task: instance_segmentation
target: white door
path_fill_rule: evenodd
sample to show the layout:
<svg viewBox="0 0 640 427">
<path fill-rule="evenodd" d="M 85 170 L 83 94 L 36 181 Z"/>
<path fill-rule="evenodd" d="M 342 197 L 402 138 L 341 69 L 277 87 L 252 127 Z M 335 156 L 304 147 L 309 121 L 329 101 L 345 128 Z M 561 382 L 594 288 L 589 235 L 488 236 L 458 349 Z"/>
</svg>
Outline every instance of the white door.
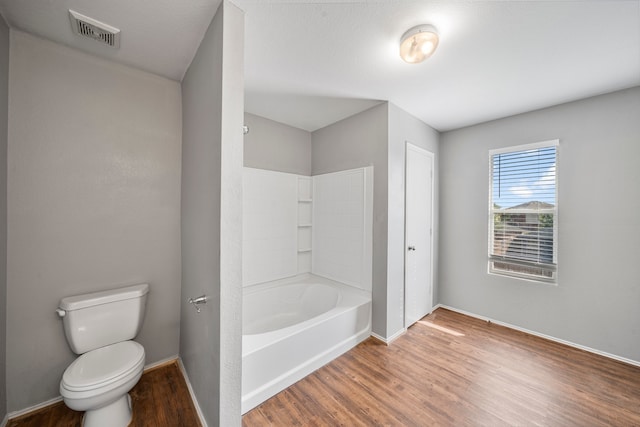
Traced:
<svg viewBox="0 0 640 427">
<path fill-rule="evenodd" d="M 406 147 L 405 204 L 405 322 L 405 327 L 408 327 L 432 311 L 432 271 L 433 233 L 432 229 L 433 219 L 433 154 L 407 142 Z"/>
</svg>

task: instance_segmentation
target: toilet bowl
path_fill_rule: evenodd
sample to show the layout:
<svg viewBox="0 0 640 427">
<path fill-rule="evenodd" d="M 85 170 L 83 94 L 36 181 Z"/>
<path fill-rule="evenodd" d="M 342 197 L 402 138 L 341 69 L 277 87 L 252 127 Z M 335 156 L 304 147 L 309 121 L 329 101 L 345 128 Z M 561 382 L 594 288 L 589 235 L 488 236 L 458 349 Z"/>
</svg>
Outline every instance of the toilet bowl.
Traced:
<svg viewBox="0 0 640 427">
<path fill-rule="evenodd" d="M 143 318 L 148 285 L 144 284 L 124 288 L 64 298 L 57 310 L 58 315 L 62 317 L 66 336 L 72 350 L 80 356 L 64 371 L 60 384 L 60 393 L 66 405 L 75 411 L 84 411 L 83 427 L 126 427 L 132 419 L 132 405 L 128 393 L 140 379 L 145 365 L 145 351 L 142 345 L 132 340 L 140 330 Z"/>
<path fill-rule="evenodd" d="M 111 426 L 126 425 L 130 422 L 132 414 L 130 399 L 127 394 L 139 380 L 143 371 L 145 360 L 144 348 L 135 341 L 125 341 L 110 345 L 85 353 L 74 361 L 64 372 L 60 385 L 60 393 L 66 405 L 70 408 L 77 411 L 86 411 L 84 417 L 83 424 L 94 426 Z"/>
</svg>

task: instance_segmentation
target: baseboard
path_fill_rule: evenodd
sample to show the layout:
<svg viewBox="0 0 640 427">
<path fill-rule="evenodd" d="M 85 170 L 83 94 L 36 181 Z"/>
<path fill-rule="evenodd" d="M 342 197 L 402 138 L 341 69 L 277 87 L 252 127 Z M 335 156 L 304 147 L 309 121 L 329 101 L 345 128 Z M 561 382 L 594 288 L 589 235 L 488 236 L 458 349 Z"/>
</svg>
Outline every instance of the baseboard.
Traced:
<svg viewBox="0 0 640 427">
<path fill-rule="evenodd" d="M 178 357 L 177 359 L 179 367 L 185 380 L 190 395 L 195 407 L 198 416 L 203 427 L 208 427 L 207 423 L 205 419 L 191 384 L 187 373 L 181 358 Z"/>
<path fill-rule="evenodd" d="M 197 404 L 187 376 L 181 361 L 177 355 L 148 364 L 144 368 L 144 373 L 149 371 L 177 361 L 180 368 L 184 376 L 199 417 L 202 421 L 204 427 L 208 427 L 203 420 L 202 414 Z M 26 408 L 8 413 L 0 424 L 0 427 L 5 427 L 9 420 L 31 413 L 63 401 L 62 395 Z"/>
<path fill-rule="evenodd" d="M 394 341 L 401 336 L 406 332 L 406 328 L 404 328 L 394 334 L 390 337 L 389 338 L 385 338 L 377 334 L 372 332 L 371 335 L 374 338 L 382 342 L 387 345 L 389 345 Z"/>
<path fill-rule="evenodd" d="M 145 365 L 143 372 L 144 373 L 145 373 L 151 370 L 179 361 L 179 355 L 175 355 L 170 357 Z"/>
<path fill-rule="evenodd" d="M 5 417 L 7 421 L 27 414 L 55 404 L 60 402 L 64 399 L 60 396 L 48 400 L 40 403 L 20 410 L 11 412 Z"/>
<path fill-rule="evenodd" d="M 635 366 L 640 367 L 640 361 L 638 361 L 602 351 L 578 344 L 565 340 L 530 330 L 504 322 L 452 307 L 443 304 L 439 304 L 433 309 L 442 308 L 482 320 L 486 321 L 515 330 L 565 345 L 618 361 Z"/>
</svg>

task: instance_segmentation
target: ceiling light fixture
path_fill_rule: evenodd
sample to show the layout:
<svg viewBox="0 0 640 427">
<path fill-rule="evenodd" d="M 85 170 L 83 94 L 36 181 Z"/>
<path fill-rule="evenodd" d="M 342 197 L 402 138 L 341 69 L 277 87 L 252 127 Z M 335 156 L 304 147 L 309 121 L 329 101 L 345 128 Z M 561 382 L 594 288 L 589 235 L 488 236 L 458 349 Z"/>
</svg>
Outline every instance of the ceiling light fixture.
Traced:
<svg viewBox="0 0 640 427">
<path fill-rule="evenodd" d="M 430 57 L 434 52 L 438 46 L 439 38 L 436 27 L 428 24 L 413 27 L 402 36 L 400 44 L 400 55 L 403 60 L 408 63 L 419 63 Z"/>
</svg>

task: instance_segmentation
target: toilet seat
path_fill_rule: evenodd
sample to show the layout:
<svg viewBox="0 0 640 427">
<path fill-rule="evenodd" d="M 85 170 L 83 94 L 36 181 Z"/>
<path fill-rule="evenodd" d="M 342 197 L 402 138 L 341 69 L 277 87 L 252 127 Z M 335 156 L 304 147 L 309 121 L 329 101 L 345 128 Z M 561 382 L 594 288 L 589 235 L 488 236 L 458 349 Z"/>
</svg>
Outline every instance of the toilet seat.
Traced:
<svg viewBox="0 0 640 427">
<path fill-rule="evenodd" d="M 141 373 L 144 364 L 145 354 L 143 346 L 134 341 L 124 341 L 87 352 L 79 357 L 65 370 L 61 383 L 61 388 L 71 392 L 85 392 L 97 389 L 102 389 L 112 384 L 128 380 L 128 377 Z"/>
</svg>

